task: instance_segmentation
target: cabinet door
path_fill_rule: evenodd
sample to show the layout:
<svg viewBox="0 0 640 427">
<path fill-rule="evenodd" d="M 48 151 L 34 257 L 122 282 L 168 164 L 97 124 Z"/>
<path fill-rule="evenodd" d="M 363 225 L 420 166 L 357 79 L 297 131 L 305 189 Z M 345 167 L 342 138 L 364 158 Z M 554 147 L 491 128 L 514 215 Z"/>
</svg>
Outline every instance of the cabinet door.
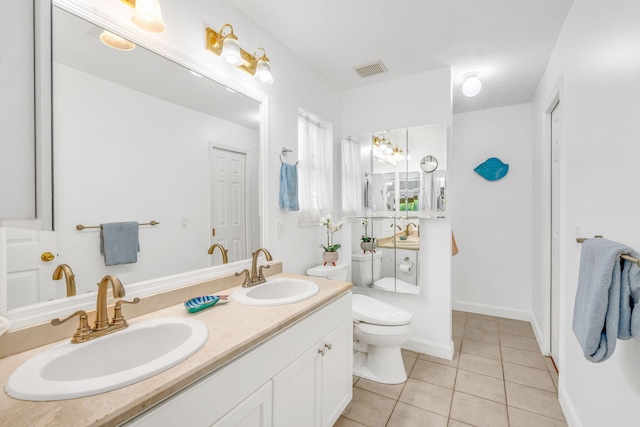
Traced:
<svg viewBox="0 0 640 427">
<path fill-rule="evenodd" d="M 264 385 L 242 402 L 235 407 L 223 417 L 212 425 L 212 427 L 272 427 L 272 386 L 271 381 Z"/>
<path fill-rule="evenodd" d="M 320 389 L 320 342 L 308 350 L 290 365 L 273 378 L 273 418 L 274 426 L 281 427 L 311 427 L 320 425 L 320 407 L 319 403 Z"/>
<path fill-rule="evenodd" d="M 352 398 L 352 380 L 353 368 L 352 364 L 353 352 L 352 338 L 353 330 L 353 324 L 350 318 L 324 338 L 321 344 L 325 352 L 321 358 L 321 400 L 322 426 L 333 426 Z"/>
</svg>

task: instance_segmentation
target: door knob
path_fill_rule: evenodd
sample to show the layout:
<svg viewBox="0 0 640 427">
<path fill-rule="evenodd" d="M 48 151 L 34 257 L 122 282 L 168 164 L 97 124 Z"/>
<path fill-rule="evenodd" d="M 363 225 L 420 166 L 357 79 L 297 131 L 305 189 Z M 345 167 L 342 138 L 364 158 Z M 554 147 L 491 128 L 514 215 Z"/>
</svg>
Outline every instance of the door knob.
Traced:
<svg viewBox="0 0 640 427">
<path fill-rule="evenodd" d="M 45 252 L 41 254 L 41 260 L 45 262 L 49 262 L 53 260 L 55 257 L 53 253 L 49 252 Z"/>
</svg>

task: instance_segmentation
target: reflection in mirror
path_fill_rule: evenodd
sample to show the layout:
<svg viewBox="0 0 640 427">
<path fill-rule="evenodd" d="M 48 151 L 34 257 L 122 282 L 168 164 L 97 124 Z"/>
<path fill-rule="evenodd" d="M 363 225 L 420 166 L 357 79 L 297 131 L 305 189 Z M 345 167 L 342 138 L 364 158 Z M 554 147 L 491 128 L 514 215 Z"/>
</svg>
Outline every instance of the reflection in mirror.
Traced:
<svg viewBox="0 0 640 427">
<path fill-rule="evenodd" d="M 420 167 L 424 172 L 429 173 L 434 172 L 437 168 L 438 167 L 438 163 L 437 159 L 433 156 L 430 155 L 428 156 L 423 157 L 420 163 Z"/>
<path fill-rule="evenodd" d="M 358 219 L 362 225 L 364 234 L 360 238 L 359 247 L 363 250 L 352 253 L 352 280 L 355 286 L 367 287 L 380 290 L 402 293 L 418 294 L 420 290 L 418 282 L 419 272 L 419 222 L 418 218 L 405 217 L 401 218 L 391 217 L 363 217 Z M 376 243 L 365 245 L 365 238 Z"/>
<path fill-rule="evenodd" d="M 115 274 L 126 284 L 222 264 L 221 250 L 208 255 L 208 249 L 217 242 L 228 249 L 229 262 L 249 258 L 251 248 L 260 247 L 259 197 L 255 197 L 259 185 L 260 103 L 206 78 L 139 46 L 130 51 L 115 50 L 104 45 L 99 38 L 103 30 L 54 6 L 52 12 L 54 191 L 54 231 L 6 230 L 0 233 L 9 258 L 16 261 L 9 267 L 7 285 L 8 309 L 67 296 L 65 280 L 52 280 L 57 265 L 66 264 L 73 270 L 77 294 L 96 291 L 96 282 L 105 274 Z M 100 251 L 100 224 L 126 221 L 145 223 L 157 220 L 158 226 L 139 226 L 137 262 L 106 267 Z M 40 261 L 40 254 L 47 251 L 57 255 L 51 262 Z M 76 229 L 78 224 L 97 228 Z"/>
<path fill-rule="evenodd" d="M 445 197 L 446 154 L 447 148 L 445 124 L 430 125 L 375 132 L 356 136 L 349 136 L 342 139 L 343 179 L 342 198 L 344 214 L 358 217 L 367 228 L 361 231 L 357 226 L 352 236 L 354 248 L 362 248 L 352 255 L 352 279 L 355 285 L 396 292 L 419 293 L 419 218 L 442 217 L 446 208 Z M 373 243 L 364 240 L 370 237 Z"/>
<path fill-rule="evenodd" d="M 436 124 L 400 129 L 374 132 L 356 136 L 349 136 L 342 139 L 343 207 L 344 213 L 356 215 L 382 215 L 401 216 L 402 212 L 421 212 L 423 217 L 440 217 L 446 209 L 445 197 L 446 157 L 446 124 Z"/>
</svg>

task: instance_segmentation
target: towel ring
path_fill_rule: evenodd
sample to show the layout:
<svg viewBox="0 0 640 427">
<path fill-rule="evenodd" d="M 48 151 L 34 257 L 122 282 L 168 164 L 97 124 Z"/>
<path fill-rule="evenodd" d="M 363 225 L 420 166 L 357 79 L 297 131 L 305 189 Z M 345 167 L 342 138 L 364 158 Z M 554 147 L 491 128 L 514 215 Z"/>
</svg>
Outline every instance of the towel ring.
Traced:
<svg viewBox="0 0 640 427">
<path fill-rule="evenodd" d="M 289 149 L 282 147 L 281 151 L 279 156 L 280 158 L 281 163 L 286 163 L 283 159 L 283 157 L 287 158 L 287 153 L 292 152 L 294 151 Z M 296 165 L 299 163 L 298 161 L 294 164 Z"/>
</svg>

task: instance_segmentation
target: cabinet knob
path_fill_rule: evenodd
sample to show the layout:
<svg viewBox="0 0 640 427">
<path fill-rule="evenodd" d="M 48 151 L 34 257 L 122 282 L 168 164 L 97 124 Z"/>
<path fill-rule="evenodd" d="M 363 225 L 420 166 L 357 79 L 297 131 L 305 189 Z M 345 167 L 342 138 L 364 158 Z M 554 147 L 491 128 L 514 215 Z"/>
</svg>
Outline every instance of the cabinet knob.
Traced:
<svg viewBox="0 0 640 427">
<path fill-rule="evenodd" d="M 331 343 L 325 343 L 324 347 L 328 350 L 331 350 L 332 346 Z"/>
<path fill-rule="evenodd" d="M 319 353 L 323 356 L 325 355 L 325 351 L 326 351 L 323 347 L 322 349 L 318 349 L 318 353 Z"/>
</svg>

